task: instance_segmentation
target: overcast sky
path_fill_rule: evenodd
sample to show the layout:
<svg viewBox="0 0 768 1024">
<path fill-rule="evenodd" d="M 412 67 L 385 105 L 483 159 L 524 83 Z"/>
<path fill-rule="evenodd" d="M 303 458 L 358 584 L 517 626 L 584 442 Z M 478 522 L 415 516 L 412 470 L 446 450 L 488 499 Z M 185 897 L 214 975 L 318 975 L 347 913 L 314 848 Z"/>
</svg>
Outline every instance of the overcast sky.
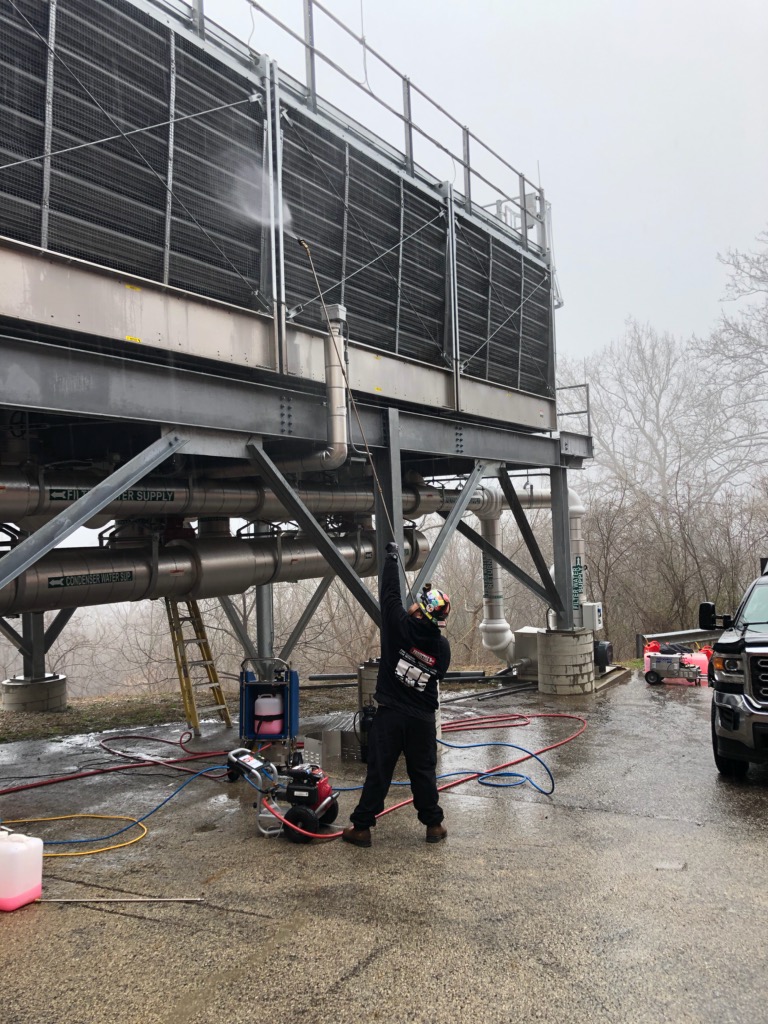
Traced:
<svg viewBox="0 0 768 1024">
<path fill-rule="evenodd" d="M 730 247 L 749 248 L 768 221 L 768 3 L 761 0 L 502 0 L 362 0 L 363 25 L 367 42 L 534 182 L 540 180 L 552 205 L 557 274 L 566 305 L 557 314 L 558 352 L 574 357 L 591 352 L 621 335 L 628 315 L 677 334 L 706 333 L 717 321 L 726 278 L 716 256 Z M 303 81 L 303 49 L 242 0 L 206 0 L 206 13 Z M 401 147 L 401 126 L 320 63 L 318 75 L 320 93 Z M 315 43 L 358 79 L 366 77 L 361 51 L 317 11 Z M 399 109 L 400 85 L 370 56 L 366 65 L 371 89 Z M 462 187 L 461 171 L 423 144 L 415 155 L 428 169 Z M 260 0 L 262 5 L 301 32 L 302 0 Z M 361 0 L 322 0 L 359 35 L 361 26 Z M 460 153 L 460 135 L 421 106 L 414 113 Z M 513 187 L 494 168 L 486 167 L 503 188 Z"/>
</svg>

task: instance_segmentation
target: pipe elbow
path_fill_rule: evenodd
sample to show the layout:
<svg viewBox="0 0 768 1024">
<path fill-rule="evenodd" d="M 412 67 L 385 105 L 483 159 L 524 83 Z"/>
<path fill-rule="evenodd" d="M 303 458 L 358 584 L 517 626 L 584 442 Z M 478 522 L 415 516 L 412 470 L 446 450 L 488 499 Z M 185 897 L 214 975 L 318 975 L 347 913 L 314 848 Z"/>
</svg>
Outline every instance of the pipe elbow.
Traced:
<svg viewBox="0 0 768 1024">
<path fill-rule="evenodd" d="M 504 662 L 509 666 L 513 664 L 515 652 L 515 638 L 510 626 L 506 619 L 491 619 L 482 621 L 479 628 L 483 638 L 483 647 L 495 655 L 500 661 Z"/>
</svg>

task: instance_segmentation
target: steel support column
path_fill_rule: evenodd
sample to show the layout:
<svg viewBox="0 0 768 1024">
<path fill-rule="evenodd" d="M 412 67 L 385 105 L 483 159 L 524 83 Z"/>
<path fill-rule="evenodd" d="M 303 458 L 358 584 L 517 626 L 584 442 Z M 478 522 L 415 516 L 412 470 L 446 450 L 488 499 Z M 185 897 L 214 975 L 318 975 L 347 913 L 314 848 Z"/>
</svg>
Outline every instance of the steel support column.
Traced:
<svg viewBox="0 0 768 1024">
<path fill-rule="evenodd" d="M 268 661 L 274 659 L 274 617 L 273 586 L 270 582 L 255 587 L 256 631 L 257 629 L 256 644 L 259 657 L 262 661 Z M 270 526 L 266 524 L 258 524 L 256 528 L 256 535 L 270 534 Z"/>
<path fill-rule="evenodd" d="M 282 474 L 263 449 L 252 444 L 247 444 L 246 449 L 252 462 L 260 474 L 266 479 L 285 508 L 296 518 L 299 524 L 313 540 L 329 565 L 342 580 L 367 614 L 373 619 L 377 626 L 382 625 L 379 605 L 365 586 L 358 574 L 343 558 L 318 522 Z"/>
<path fill-rule="evenodd" d="M 22 624 L 24 648 L 22 652 L 23 662 L 23 672 L 25 680 L 40 680 L 45 678 L 45 657 L 46 651 L 44 629 L 44 612 L 29 612 L 22 614 Z"/>
<path fill-rule="evenodd" d="M 488 467 L 484 461 L 478 461 L 468 478 L 453 508 L 445 517 L 445 521 L 439 535 L 432 547 L 425 563 L 411 589 L 411 593 L 415 596 L 419 593 L 425 583 L 429 581 L 433 570 L 437 566 L 454 531 L 460 523 L 462 515 L 466 510 L 479 482 Z"/>
<path fill-rule="evenodd" d="M 10 583 L 26 569 L 68 537 L 120 494 L 150 472 L 186 443 L 185 439 L 174 433 L 162 437 L 94 487 L 34 533 L 29 536 L 0 559 L 0 589 Z"/>
<path fill-rule="evenodd" d="M 293 630 L 278 656 L 280 660 L 287 661 L 294 648 L 319 606 L 334 579 L 334 573 L 329 573 L 319 583 L 313 596 L 305 607 Z"/>
<path fill-rule="evenodd" d="M 397 409 L 389 408 L 386 415 L 385 432 L 388 443 L 386 448 L 375 450 L 374 463 L 379 486 L 374 487 L 376 527 L 376 556 L 380 575 L 384 564 L 386 544 L 392 540 L 396 543 L 400 552 L 404 551 L 401 454 L 399 440 L 399 413 Z M 404 587 L 404 579 L 400 579 L 401 597 L 405 598 Z"/>
<path fill-rule="evenodd" d="M 550 473 L 551 505 L 555 573 L 555 584 L 561 597 L 563 607 L 556 611 L 557 628 L 561 630 L 573 629 L 574 623 L 574 596 L 572 592 L 572 583 L 567 472 L 565 468 L 551 468 Z"/>
</svg>

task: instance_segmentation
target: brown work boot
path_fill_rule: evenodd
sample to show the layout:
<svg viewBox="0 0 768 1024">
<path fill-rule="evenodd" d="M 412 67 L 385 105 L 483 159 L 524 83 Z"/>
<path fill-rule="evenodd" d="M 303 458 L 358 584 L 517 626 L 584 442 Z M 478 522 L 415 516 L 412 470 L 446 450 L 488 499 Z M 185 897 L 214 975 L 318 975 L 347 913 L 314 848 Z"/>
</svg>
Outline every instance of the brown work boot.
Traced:
<svg viewBox="0 0 768 1024">
<path fill-rule="evenodd" d="M 370 829 L 359 829 L 354 826 L 351 826 L 343 831 L 341 836 L 342 840 L 358 847 L 371 847 L 372 843 Z"/>
<path fill-rule="evenodd" d="M 426 830 L 426 843 L 437 843 L 445 839 L 447 835 L 447 828 L 441 824 L 432 826 L 428 826 Z"/>
</svg>

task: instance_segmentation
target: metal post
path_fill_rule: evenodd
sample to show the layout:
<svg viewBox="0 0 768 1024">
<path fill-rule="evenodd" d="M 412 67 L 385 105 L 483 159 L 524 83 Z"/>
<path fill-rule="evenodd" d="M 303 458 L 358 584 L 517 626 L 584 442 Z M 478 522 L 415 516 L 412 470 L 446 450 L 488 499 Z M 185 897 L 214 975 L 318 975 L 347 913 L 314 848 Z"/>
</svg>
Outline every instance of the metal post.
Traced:
<svg viewBox="0 0 768 1024">
<path fill-rule="evenodd" d="M 273 332 L 275 356 L 275 368 L 280 366 L 280 332 L 277 283 L 275 202 L 275 177 L 273 157 L 273 116 L 271 74 L 271 62 L 266 65 L 266 73 L 263 79 L 265 94 L 264 150 L 265 172 L 264 180 L 267 185 L 267 199 L 269 208 L 267 212 L 269 227 L 269 263 L 273 320 Z"/>
<path fill-rule="evenodd" d="M 470 133 L 468 127 L 463 127 L 462 132 L 463 142 L 464 180 L 465 202 L 465 208 L 467 213 L 472 214 L 471 183 L 470 146 Z"/>
<path fill-rule="evenodd" d="M 520 299 L 518 309 L 518 348 L 517 387 L 521 391 L 521 385 L 523 349 L 523 313 L 525 301 L 525 268 L 526 262 L 523 257 L 520 261 Z M 550 319 L 550 324 L 552 323 L 552 319 Z"/>
<path fill-rule="evenodd" d="M 543 188 L 539 188 L 538 195 L 538 211 L 537 238 L 539 246 L 544 254 L 548 254 L 548 242 L 546 220 L 546 202 Z"/>
<path fill-rule="evenodd" d="M 377 476 L 383 495 L 377 486 L 374 491 L 376 528 L 376 556 L 380 574 L 384 564 L 386 543 L 393 540 L 398 546 L 400 553 L 404 552 L 403 512 L 402 505 L 401 457 L 399 439 L 399 410 L 389 407 L 386 416 L 386 434 L 388 441 L 388 448 L 377 449 L 374 456 Z M 401 594 L 404 598 L 404 580 L 400 579 Z"/>
<path fill-rule="evenodd" d="M 41 246 L 44 250 L 48 247 L 51 179 L 51 161 L 53 118 L 54 72 L 56 57 L 55 43 L 56 35 L 57 0 L 49 0 L 48 43 L 46 74 L 44 139 L 43 148 L 44 152 L 41 209 Z"/>
<path fill-rule="evenodd" d="M 23 671 L 25 680 L 41 680 L 45 678 L 45 656 L 46 652 L 44 634 L 44 612 L 28 612 L 22 614 L 22 626 L 24 646 L 23 657 Z"/>
<path fill-rule="evenodd" d="M 489 252 L 488 283 L 486 303 L 486 327 L 485 350 L 485 380 L 489 379 L 490 367 L 491 332 L 493 285 L 493 267 L 494 259 L 493 236 L 489 234 Z"/>
<path fill-rule="evenodd" d="M 334 573 L 330 573 L 322 579 L 313 596 L 305 607 L 291 634 L 278 655 L 279 659 L 284 661 L 288 660 L 295 646 L 318 608 L 335 577 Z"/>
<path fill-rule="evenodd" d="M 399 222 L 399 233 L 398 258 L 395 327 L 394 352 L 399 354 L 399 342 L 401 318 L 402 296 L 402 279 L 403 265 L 405 200 L 403 179 L 401 178 L 399 184 L 400 217 Z"/>
<path fill-rule="evenodd" d="M 403 104 L 405 135 L 405 170 L 412 176 L 414 172 L 413 135 L 413 129 L 411 99 L 410 79 L 403 76 Z"/>
<path fill-rule="evenodd" d="M 205 25 L 204 0 L 191 0 L 192 7 L 191 18 L 195 32 L 203 39 L 205 38 Z"/>
<path fill-rule="evenodd" d="M 340 304 L 345 305 L 346 300 L 345 296 L 346 292 L 345 290 L 347 271 L 348 219 L 349 221 L 349 196 L 350 174 L 349 160 L 350 158 L 349 143 L 345 143 L 344 197 L 343 202 L 342 244 L 341 263 L 341 277 Z"/>
<path fill-rule="evenodd" d="M 175 133 L 176 87 L 176 63 L 175 32 L 169 31 L 169 102 L 168 149 L 167 162 L 165 224 L 163 259 L 163 283 L 167 285 L 169 281 L 171 240 L 173 209 L 173 180 Z"/>
<path fill-rule="evenodd" d="M 453 371 L 454 407 L 457 412 L 461 410 L 461 399 L 460 378 L 461 374 L 459 328 L 456 237 L 453 187 L 449 184 L 447 188 L 447 253 L 448 265 L 446 279 L 446 320 L 449 327 L 451 343 L 451 360 Z"/>
<path fill-rule="evenodd" d="M 34 533 L 29 536 L 0 559 L 0 589 L 12 581 L 44 555 L 68 537 L 121 493 L 150 472 L 186 443 L 185 439 L 174 433 L 162 437 L 95 486 Z"/>
<path fill-rule="evenodd" d="M 454 531 L 475 492 L 478 483 L 482 478 L 487 468 L 487 464 L 483 461 L 478 461 L 469 476 L 453 507 L 447 516 L 439 534 L 432 547 L 425 563 L 411 589 L 411 593 L 415 595 L 419 592 L 425 583 L 429 581 L 432 572 L 439 562 Z"/>
<path fill-rule="evenodd" d="M 570 531 L 567 477 L 566 468 L 550 468 L 551 507 L 553 538 L 555 577 L 555 583 L 564 607 L 556 612 L 557 630 L 571 630 L 574 625 L 574 602 L 579 597 L 573 593 L 571 565 Z"/>
<path fill-rule="evenodd" d="M 287 373 L 286 326 L 285 272 L 284 221 L 282 183 L 282 157 L 283 137 L 282 132 L 278 63 L 271 61 L 273 85 L 275 162 L 275 188 L 276 192 L 274 204 L 277 222 L 277 235 L 279 286 L 278 329 L 279 363 L 278 368 L 280 372 Z"/>
<path fill-rule="evenodd" d="M 257 647 L 258 655 L 261 660 L 270 660 L 274 658 L 274 620 L 273 587 L 271 582 L 255 587 L 255 601 L 257 640 Z M 257 535 L 269 534 L 270 528 L 268 524 L 257 524 L 255 531 Z"/>
<path fill-rule="evenodd" d="M 313 10 L 313 0 L 304 0 L 304 29 L 305 51 L 306 83 L 308 94 L 308 105 L 313 112 L 317 112 L 317 97 L 315 55 L 315 44 Z"/>
<path fill-rule="evenodd" d="M 525 179 L 521 173 L 518 177 L 519 185 L 519 202 L 521 213 L 521 230 L 523 245 L 528 250 L 528 234 Z"/>
</svg>

